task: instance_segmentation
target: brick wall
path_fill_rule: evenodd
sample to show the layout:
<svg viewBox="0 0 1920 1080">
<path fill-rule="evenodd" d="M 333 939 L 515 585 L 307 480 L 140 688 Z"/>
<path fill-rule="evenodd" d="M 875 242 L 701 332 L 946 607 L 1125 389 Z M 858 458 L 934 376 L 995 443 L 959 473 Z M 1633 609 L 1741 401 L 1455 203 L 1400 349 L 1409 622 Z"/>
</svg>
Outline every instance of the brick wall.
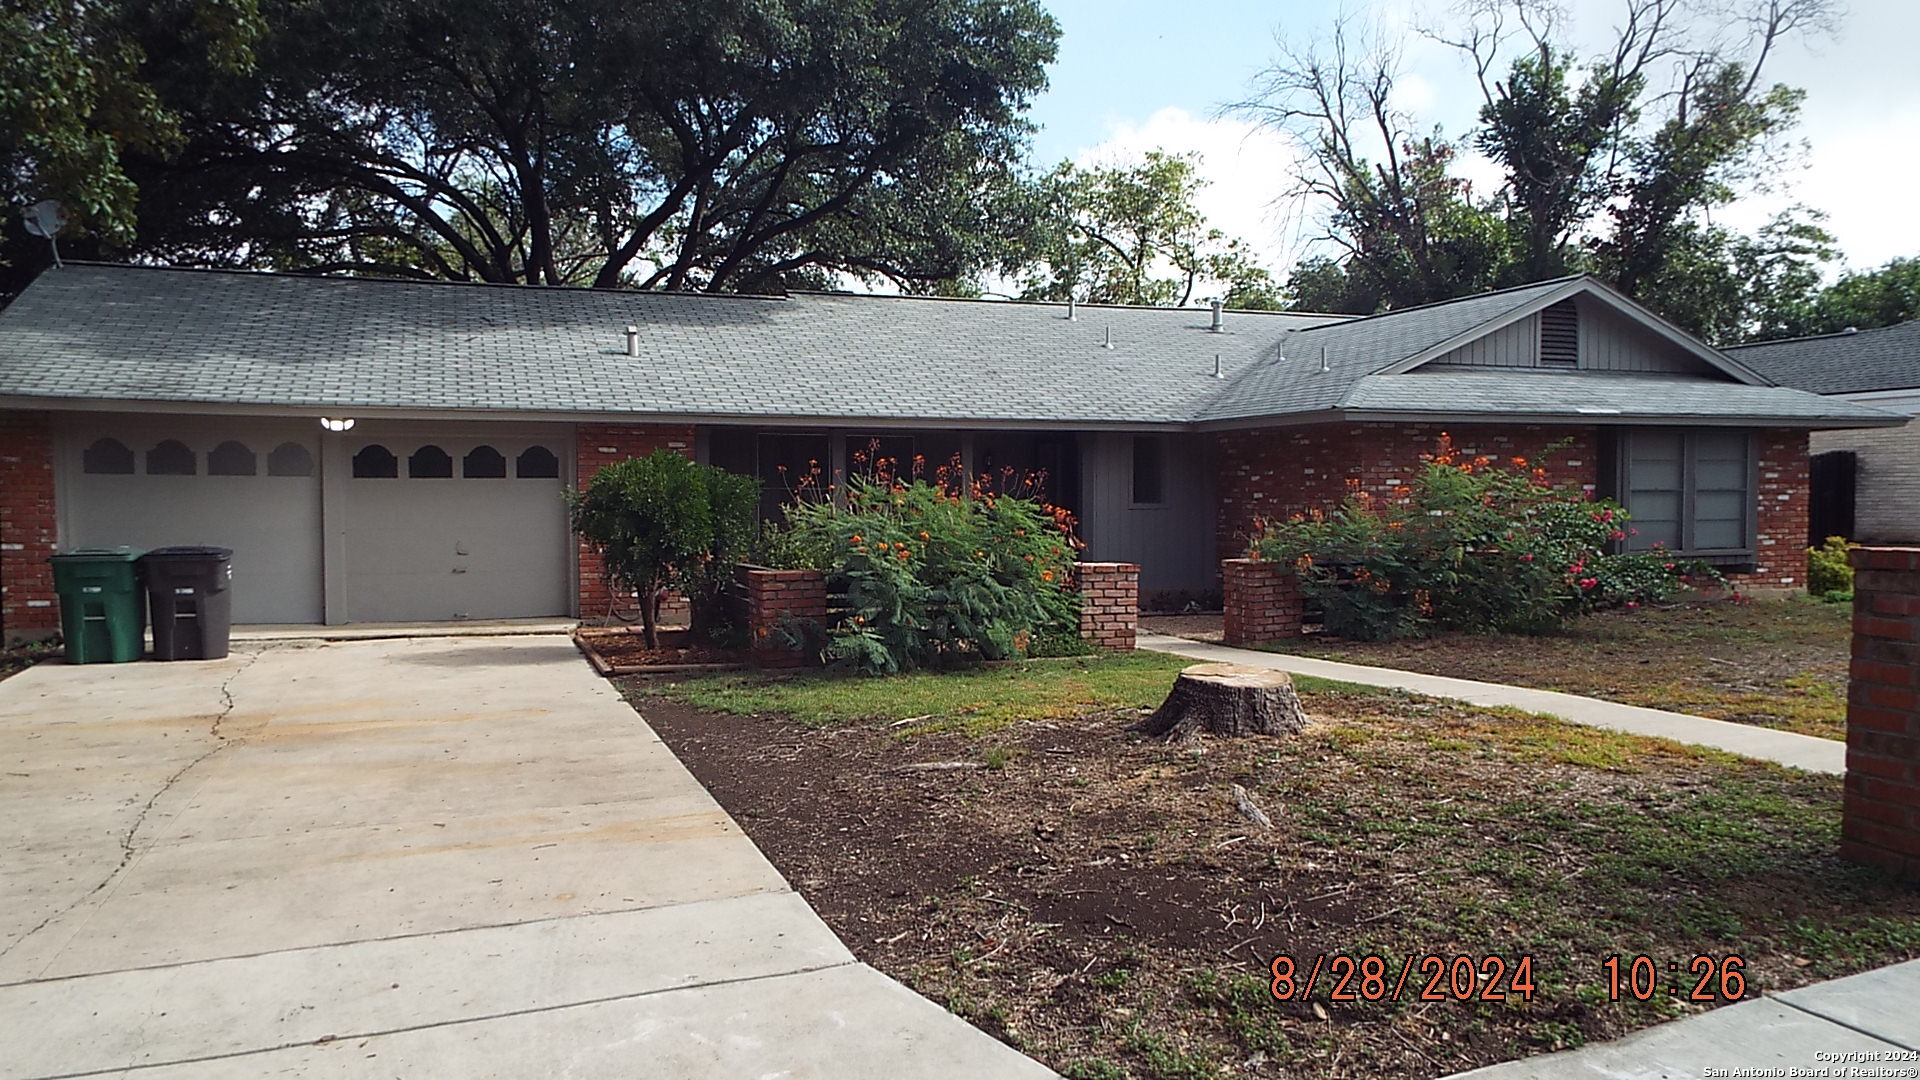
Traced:
<svg viewBox="0 0 1920 1080">
<path fill-rule="evenodd" d="M 1758 503 L 1755 569 L 1750 573 L 1728 574 L 1728 579 L 1748 588 L 1775 590 L 1804 590 L 1807 562 L 1805 554 L 1809 511 L 1809 440 L 1807 431 L 1762 432 L 1758 440 Z"/>
<path fill-rule="evenodd" d="M 1081 597 L 1080 637 L 1102 649 L 1125 651 L 1135 649 L 1139 610 L 1139 566 L 1132 563 L 1082 562 L 1075 565 L 1075 586 Z"/>
<path fill-rule="evenodd" d="M 52 439 L 47 414 L 31 412 L 0 412 L 0 640 L 45 637 L 58 629 L 59 621 L 49 558 L 55 551 L 56 534 Z"/>
<path fill-rule="evenodd" d="M 796 620 L 824 626 L 827 616 L 827 594 L 824 573 L 816 570 L 781 570 L 746 568 L 743 573 L 747 607 L 747 623 L 755 662 L 765 667 L 799 667 L 818 662 L 818 658 L 788 644 L 780 630 L 782 623 Z"/>
<path fill-rule="evenodd" d="M 1910 877 L 1920 877 L 1920 548 L 1857 548 L 1850 557 L 1856 572 L 1841 855 L 1853 861 L 1880 866 Z"/>
<path fill-rule="evenodd" d="M 1296 638 L 1301 635 L 1304 615 L 1304 598 L 1298 586 L 1298 579 L 1283 563 L 1243 558 L 1222 560 L 1224 623 L 1224 642 L 1230 645 L 1250 645 Z"/>
<path fill-rule="evenodd" d="M 1547 462 L 1549 481 L 1591 489 L 1597 484 L 1596 429 L 1584 427 L 1351 423 L 1299 427 L 1237 430 L 1216 433 L 1217 489 L 1217 544 L 1222 560 L 1246 554 L 1247 537 L 1257 530 L 1256 522 L 1335 505 L 1349 494 L 1348 479 L 1358 479 L 1361 488 L 1382 498 L 1409 481 L 1422 463 L 1420 455 L 1433 453 L 1443 432 L 1450 433 L 1457 453 L 1469 457 L 1485 455 L 1504 462 L 1515 456 L 1538 459 L 1548 446 L 1565 439 L 1573 440 Z"/>
<path fill-rule="evenodd" d="M 661 448 L 671 448 L 692 457 L 694 450 L 694 431 L 691 425 L 641 425 L 579 424 L 575 434 L 576 460 L 575 485 L 584 488 L 602 467 L 633 457 L 644 457 Z M 581 542 L 578 547 L 578 592 L 579 614 L 583 620 L 602 618 L 608 613 L 611 599 L 603 565 L 598 555 Z M 662 606 L 662 621 L 673 621 L 676 615 L 685 616 L 685 602 L 671 597 Z"/>
</svg>

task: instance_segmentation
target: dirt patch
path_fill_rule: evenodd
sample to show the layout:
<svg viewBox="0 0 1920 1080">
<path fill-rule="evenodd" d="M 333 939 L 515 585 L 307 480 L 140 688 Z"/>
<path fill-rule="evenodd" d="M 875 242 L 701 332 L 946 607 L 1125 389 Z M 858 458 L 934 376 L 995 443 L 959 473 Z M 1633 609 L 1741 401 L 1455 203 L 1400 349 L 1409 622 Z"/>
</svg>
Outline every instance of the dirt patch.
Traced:
<svg viewBox="0 0 1920 1080">
<path fill-rule="evenodd" d="M 1156 633 L 1198 641 L 1216 643 L 1224 640 L 1224 616 L 1220 614 L 1152 615 L 1143 614 L 1138 621 L 1141 632 Z"/>
<path fill-rule="evenodd" d="M 41 660 L 62 654 L 61 645 L 45 642 L 36 642 L 0 649 L 0 681 L 25 670 Z"/>
<path fill-rule="evenodd" d="M 1501 717 L 1416 698 L 1307 695 L 1314 724 L 1298 737 L 1167 745 L 1135 735 L 1136 709 L 1011 724 L 982 739 L 948 731 L 905 738 L 885 723 L 810 728 L 779 717 L 713 714 L 664 699 L 629 681 L 638 709 L 858 956 L 1070 1077 L 1429 1077 L 1617 1035 L 1706 1005 L 1608 1000 L 1600 963 L 1612 952 L 1686 963 L 1695 953 L 1742 954 L 1756 994 L 1920 954 L 1920 894 L 1837 861 L 1838 781 L 1567 725 Z M 1271 958 L 1285 954 L 1307 967 L 1318 954 L 1381 955 L 1392 969 L 1423 955 L 1532 956 L 1538 988 L 1532 1003 L 1330 1001 L 1325 980 L 1310 1000 L 1276 1001 L 1269 992 Z M 1233 810 L 1231 785 L 1244 784 L 1277 824 L 1259 832 Z"/>
<path fill-rule="evenodd" d="M 685 629 L 661 630 L 661 647 L 649 647 L 642 632 L 619 629 L 605 630 L 581 629 L 576 635 L 580 641 L 590 647 L 608 665 L 615 668 L 672 665 L 740 664 L 746 661 L 745 651 L 694 642 Z"/>
</svg>

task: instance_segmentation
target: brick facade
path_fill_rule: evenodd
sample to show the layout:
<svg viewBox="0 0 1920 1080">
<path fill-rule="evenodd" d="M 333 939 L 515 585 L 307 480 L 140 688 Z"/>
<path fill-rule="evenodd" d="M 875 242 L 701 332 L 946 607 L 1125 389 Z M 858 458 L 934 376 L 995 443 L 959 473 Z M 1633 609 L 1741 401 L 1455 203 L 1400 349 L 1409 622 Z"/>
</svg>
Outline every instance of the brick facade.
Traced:
<svg viewBox="0 0 1920 1080">
<path fill-rule="evenodd" d="M 690 457 L 694 454 L 694 428 L 690 425 L 637 425 L 581 424 L 576 427 L 575 442 L 576 457 L 575 486 L 584 488 L 601 468 L 634 457 L 644 457 L 661 448 L 674 449 Z M 578 546 L 578 592 L 579 614 L 584 621 L 605 617 L 611 606 L 611 597 L 602 560 L 583 541 Z M 685 616 L 685 601 L 671 598 L 661 606 L 662 621 L 673 621 L 676 615 Z"/>
<path fill-rule="evenodd" d="M 1080 637 L 1102 649 L 1125 651 L 1135 649 L 1139 610 L 1139 566 L 1132 563 L 1082 562 L 1075 565 L 1074 581 L 1081 598 Z"/>
<path fill-rule="evenodd" d="M 764 667 L 791 668 L 815 663 L 819 660 L 788 644 L 780 629 L 783 623 L 808 622 L 824 627 L 828 613 L 825 577 L 821 571 L 743 568 L 748 630 L 755 662 Z"/>
<path fill-rule="evenodd" d="M 1224 642 L 1229 645 L 1252 645 L 1295 638 L 1301 635 L 1304 616 L 1304 597 L 1298 586 L 1298 579 L 1285 565 L 1272 561 L 1238 558 L 1222 560 L 1224 623 Z"/>
<path fill-rule="evenodd" d="M 1352 491 L 1349 480 L 1375 496 L 1387 498 L 1421 466 L 1423 454 L 1433 454 L 1443 432 L 1451 436 L 1457 457 L 1487 456 L 1503 463 L 1516 456 L 1544 463 L 1550 483 L 1598 492 L 1600 435 L 1598 428 L 1539 425 L 1340 423 L 1293 428 L 1246 429 L 1215 433 L 1217 497 L 1216 543 L 1220 559 L 1242 557 L 1260 522 L 1336 505 Z M 1757 438 L 1757 528 L 1754 570 L 1726 574 L 1730 582 L 1745 588 L 1772 590 L 1804 589 L 1809 473 L 1807 431 L 1762 431 Z M 1548 457 L 1547 449 L 1564 443 Z"/>
<path fill-rule="evenodd" d="M 49 559 L 55 550 L 56 532 L 52 437 L 48 415 L 36 412 L 0 412 L 0 641 L 44 637 L 58 630 L 59 618 Z"/>
<path fill-rule="evenodd" d="M 1536 461 L 1556 442 L 1572 440 L 1546 462 L 1549 481 L 1593 490 L 1597 483 L 1597 431 L 1592 427 L 1522 426 L 1369 423 L 1342 423 L 1290 428 L 1244 429 L 1216 433 L 1217 488 L 1216 533 L 1220 559 L 1246 555 L 1247 541 L 1260 522 L 1337 504 L 1349 494 L 1349 478 L 1374 496 L 1389 497 L 1394 488 L 1408 483 L 1422 463 L 1421 455 L 1434 453 L 1443 432 L 1451 436 L 1458 455 L 1486 455 L 1503 462 L 1517 455 Z"/>
<path fill-rule="evenodd" d="M 1850 557 L 1856 572 L 1841 851 L 1842 857 L 1920 879 L 1920 548 L 1857 548 Z"/>
</svg>

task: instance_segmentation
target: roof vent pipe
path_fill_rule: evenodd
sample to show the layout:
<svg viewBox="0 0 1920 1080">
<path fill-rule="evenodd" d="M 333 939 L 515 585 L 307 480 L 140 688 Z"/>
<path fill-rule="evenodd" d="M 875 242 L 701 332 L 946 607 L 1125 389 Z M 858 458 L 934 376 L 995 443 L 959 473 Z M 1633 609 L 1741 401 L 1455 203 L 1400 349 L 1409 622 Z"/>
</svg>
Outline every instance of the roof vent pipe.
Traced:
<svg viewBox="0 0 1920 1080">
<path fill-rule="evenodd" d="M 1103 348 L 1111 350 L 1115 347 L 1113 341 L 1112 333 L 1110 323 L 1105 330 L 1105 339 L 1103 344 Z"/>
<path fill-rule="evenodd" d="M 1319 369 L 1320 373 L 1330 373 L 1330 368 L 1328 363 L 1326 347 L 1323 345 L 1320 350 L 1320 365 Z"/>
<path fill-rule="evenodd" d="M 637 325 L 628 325 L 625 330 L 626 342 L 626 356 L 637 358 L 640 354 L 639 347 L 639 331 Z"/>
<path fill-rule="evenodd" d="M 1221 354 L 1215 353 L 1212 376 L 1217 379 L 1223 378 L 1222 361 Z"/>
<path fill-rule="evenodd" d="M 1216 333 L 1223 332 L 1223 301 L 1217 299 L 1211 301 L 1212 319 L 1210 331 Z"/>
<path fill-rule="evenodd" d="M 1073 321 L 1077 319 L 1075 298 L 1071 294 L 1068 300 L 1066 320 Z"/>
</svg>

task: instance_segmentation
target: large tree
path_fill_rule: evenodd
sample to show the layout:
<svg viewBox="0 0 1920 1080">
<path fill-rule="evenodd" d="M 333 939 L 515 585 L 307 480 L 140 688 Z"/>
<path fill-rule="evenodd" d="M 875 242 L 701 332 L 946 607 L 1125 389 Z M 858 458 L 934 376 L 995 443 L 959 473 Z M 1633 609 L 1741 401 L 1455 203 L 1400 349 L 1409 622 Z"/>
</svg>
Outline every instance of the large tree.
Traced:
<svg viewBox="0 0 1920 1080">
<path fill-rule="evenodd" d="M 1083 168 L 1066 162 L 1034 185 L 1039 207 L 1030 242 L 1009 268 L 1020 281 L 1023 299 L 1062 301 L 1071 298 L 1094 303 L 1183 306 L 1197 300 L 1197 289 L 1236 308 L 1278 307 L 1277 285 L 1243 240 L 1232 238 L 1208 223 L 1194 201 L 1206 182 L 1198 174 L 1195 156 L 1149 151 L 1138 164 Z"/>
<path fill-rule="evenodd" d="M 887 278 L 908 289 L 937 290 L 999 259 L 994 216 L 1012 191 L 1028 128 L 1021 113 L 1044 84 L 1058 29 L 1035 0 L 260 0 L 267 28 L 252 75 L 212 79 L 176 71 L 172 90 L 192 103 L 180 154 L 135 173 L 145 192 L 135 249 L 174 259 L 471 280 L 726 290 L 826 283 L 842 274 Z"/>
</svg>

